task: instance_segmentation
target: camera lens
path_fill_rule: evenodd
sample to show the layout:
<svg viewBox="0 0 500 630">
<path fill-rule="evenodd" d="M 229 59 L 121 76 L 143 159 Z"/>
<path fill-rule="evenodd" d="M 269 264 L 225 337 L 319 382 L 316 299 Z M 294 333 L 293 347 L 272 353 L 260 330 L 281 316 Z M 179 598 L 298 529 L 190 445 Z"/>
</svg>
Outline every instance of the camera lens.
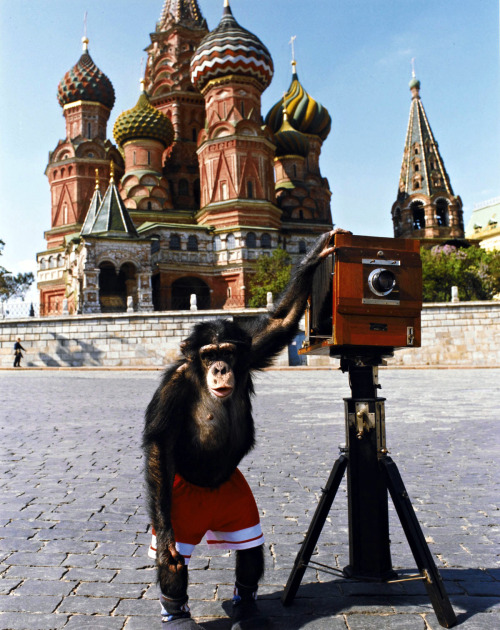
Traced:
<svg viewBox="0 0 500 630">
<path fill-rule="evenodd" d="M 396 285 L 396 277 L 392 271 L 384 268 L 380 268 L 371 272 L 368 278 L 368 283 L 371 291 L 378 296 L 386 296 L 392 292 Z"/>
</svg>

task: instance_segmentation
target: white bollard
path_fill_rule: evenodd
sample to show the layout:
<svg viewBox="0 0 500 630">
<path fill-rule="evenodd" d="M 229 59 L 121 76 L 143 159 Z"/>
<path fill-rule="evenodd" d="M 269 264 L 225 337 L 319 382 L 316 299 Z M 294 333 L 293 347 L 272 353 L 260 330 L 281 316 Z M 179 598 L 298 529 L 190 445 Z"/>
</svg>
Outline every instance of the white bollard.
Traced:
<svg viewBox="0 0 500 630">
<path fill-rule="evenodd" d="M 456 303 L 460 301 L 458 293 L 458 287 L 456 286 L 452 286 L 451 291 L 451 299 L 452 303 Z"/>
<path fill-rule="evenodd" d="M 133 302 L 133 298 L 132 296 L 128 296 L 127 299 L 127 313 L 131 313 L 134 312 Z"/>
<path fill-rule="evenodd" d="M 197 303 L 197 299 L 196 294 L 191 294 L 190 297 L 190 310 L 192 311 L 196 311 L 198 310 Z"/>
<path fill-rule="evenodd" d="M 272 310 L 274 305 L 273 302 L 273 296 L 272 292 L 267 292 L 267 302 L 266 307 L 268 310 Z"/>
</svg>

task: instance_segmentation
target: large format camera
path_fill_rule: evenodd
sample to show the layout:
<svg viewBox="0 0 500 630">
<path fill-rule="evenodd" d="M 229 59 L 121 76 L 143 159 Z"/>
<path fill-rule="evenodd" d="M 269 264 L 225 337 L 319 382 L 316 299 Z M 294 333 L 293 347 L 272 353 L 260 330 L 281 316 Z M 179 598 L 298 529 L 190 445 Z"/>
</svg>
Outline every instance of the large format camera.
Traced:
<svg viewBox="0 0 500 630">
<path fill-rule="evenodd" d="M 306 312 L 306 337 L 301 354 L 340 354 L 343 347 L 370 346 L 391 348 L 400 347 L 419 347 L 421 342 L 420 314 L 422 306 L 422 271 L 419 240 L 358 236 L 347 233 L 338 233 L 333 236 L 335 251 L 322 262 L 315 273 L 312 291 Z"/>
</svg>

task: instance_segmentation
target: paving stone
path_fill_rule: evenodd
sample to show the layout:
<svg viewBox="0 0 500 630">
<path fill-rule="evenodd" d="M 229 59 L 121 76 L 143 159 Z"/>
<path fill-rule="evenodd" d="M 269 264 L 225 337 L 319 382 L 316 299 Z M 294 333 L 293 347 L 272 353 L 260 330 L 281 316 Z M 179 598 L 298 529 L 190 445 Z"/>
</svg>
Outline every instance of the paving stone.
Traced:
<svg viewBox="0 0 500 630">
<path fill-rule="evenodd" d="M 66 626 L 64 626 L 65 630 L 79 630 L 83 628 L 89 628 L 93 630 L 121 630 L 124 626 L 126 619 L 122 617 L 115 617 L 95 615 L 89 616 L 82 615 L 72 615 L 69 620 Z M 147 626 L 143 626 L 144 630 L 146 630 Z"/>
<path fill-rule="evenodd" d="M 118 604 L 119 600 L 118 598 L 72 595 L 63 599 L 58 608 L 58 613 L 73 613 L 71 614 L 83 613 L 87 615 L 94 615 L 99 614 L 104 615 L 108 614 L 115 609 Z"/>
<path fill-rule="evenodd" d="M 78 582 L 73 582 L 57 580 L 46 580 L 40 579 L 38 580 L 27 580 L 18 588 L 17 588 L 13 594 L 23 597 L 30 597 L 34 595 L 57 596 L 68 596 L 75 588 Z"/>
<path fill-rule="evenodd" d="M 31 614 L 26 612 L 22 613 L 0 612 L 0 628 L 3 630 L 58 630 L 66 625 L 68 619 L 66 615 L 51 615 L 36 613 Z"/>
</svg>

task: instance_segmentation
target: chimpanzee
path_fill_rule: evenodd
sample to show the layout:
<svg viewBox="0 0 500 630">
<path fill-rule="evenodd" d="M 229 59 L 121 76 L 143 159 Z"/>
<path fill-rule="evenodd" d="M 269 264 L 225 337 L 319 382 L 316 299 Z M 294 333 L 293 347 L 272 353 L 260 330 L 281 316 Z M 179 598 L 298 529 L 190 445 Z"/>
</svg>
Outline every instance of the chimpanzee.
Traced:
<svg viewBox="0 0 500 630">
<path fill-rule="evenodd" d="M 253 392 L 252 372 L 269 366 L 274 358 L 294 337 L 307 300 L 315 270 L 321 260 L 333 251 L 330 242 L 333 231 L 323 235 L 299 265 L 282 299 L 273 311 L 248 328 L 227 320 L 212 320 L 197 324 L 187 339 L 181 343 L 182 358 L 167 369 L 147 409 L 143 440 L 146 462 L 146 479 L 149 492 L 149 512 L 154 534 L 149 554 L 156 558 L 161 595 L 162 617 L 170 629 L 194 630 L 201 627 L 191 619 L 188 604 L 188 564 L 192 551 L 205 535 L 210 546 L 236 550 L 236 582 L 233 601 L 232 630 L 246 630 L 268 627 L 255 602 L 258 583 L 264 572 L 263 539 L 257 507 L 250 488 L 237 466 L 254 445 L 254 428 L 251 399 Z"/>
</svg>

